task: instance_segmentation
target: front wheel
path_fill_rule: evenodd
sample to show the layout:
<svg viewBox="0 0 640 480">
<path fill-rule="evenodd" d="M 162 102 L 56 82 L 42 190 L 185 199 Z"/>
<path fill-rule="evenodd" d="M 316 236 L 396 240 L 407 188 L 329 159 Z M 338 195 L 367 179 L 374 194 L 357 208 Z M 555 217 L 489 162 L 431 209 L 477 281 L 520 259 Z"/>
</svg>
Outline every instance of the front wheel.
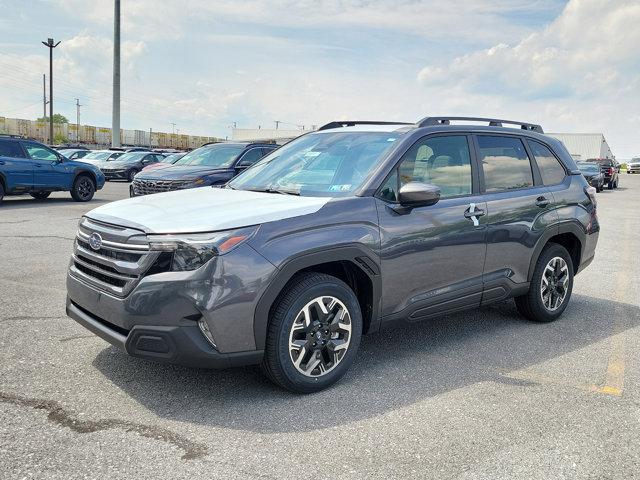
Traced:
<svg viewBox="0 0 640 480">
<path fill-rule="evenodd" d="M 74 181 L 71 191 L 71 195 L 74 200 L 80 202 L 86 202 L 92 199 L 95 192 L 95 184 L 88 176 L 84 175 L 79 175 Z"/>
<path fill-rule="evenodd" d="M 530 320 L 538 322 L 550 322 L 557 319 L 564 311 L 571 297 L 574 273 L 571 257 L 565 248 L 558 244 L 550 243 L 543 250 L 536 264 L 529 291 L 525 295 L 515 298 L 516 305 L 520 313 Z"/>
<path fill-rule="evenodd" d="M 294 277 L 273 308 L 267 333 L 264 359 L 262 366 L 266 374 L 274 383 L 291 391 L 299 393 L 312 393 L 326 388 L 338 381 L 346 372 L 354 361 L 359 345 L 362 332 L 362 316 L 359 304 L 356 296 L 349 286 L 339 279 L 329 275 L 310 272 Z"/>
<path fill-rule="evenodd" d="M 138 172 L 137 170 L 133 169 L 131 170 L 129 170 L 126 175 L 126 180 L 131 183 L 132 182 L 133 182 L 135 176 Z"/>
</svg>

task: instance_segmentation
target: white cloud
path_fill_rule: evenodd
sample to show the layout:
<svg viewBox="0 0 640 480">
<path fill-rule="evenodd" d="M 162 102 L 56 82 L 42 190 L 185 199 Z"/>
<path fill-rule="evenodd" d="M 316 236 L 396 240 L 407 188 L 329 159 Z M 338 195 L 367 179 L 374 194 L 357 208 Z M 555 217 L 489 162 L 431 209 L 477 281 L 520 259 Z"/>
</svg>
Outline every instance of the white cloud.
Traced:
<svg viewBox="0 0 640 480">
<path fill-rule="evenodd" d="M 640 64 L 636 50 L 640 44 L 640 4 L 636 1 L 571 0 L 557 19 L 541 31 L 528 36 L 513 46 L 503 43 L 458 57 L 445 65 L 429 65 L 419 71 L 418 79 L 430 93 L 436 91 L 443 97 L 457 94 L 458 100 L 453 110 L 466 113 L 490 110 L 493 115 L 516 114 L 524 120 L 531 119 L 547 125 L 547 130 L 604 131 L 618 156 L 627 157 L 640 151 L 639 123 L 631 120 L 640 108 L 640 98 L 637 87 L 640 82 Z M 441 107 L 452 106 L 450 101 L 440 101 Z M 621 146 L 616 152 L 615 143 Z"/>
</svg>

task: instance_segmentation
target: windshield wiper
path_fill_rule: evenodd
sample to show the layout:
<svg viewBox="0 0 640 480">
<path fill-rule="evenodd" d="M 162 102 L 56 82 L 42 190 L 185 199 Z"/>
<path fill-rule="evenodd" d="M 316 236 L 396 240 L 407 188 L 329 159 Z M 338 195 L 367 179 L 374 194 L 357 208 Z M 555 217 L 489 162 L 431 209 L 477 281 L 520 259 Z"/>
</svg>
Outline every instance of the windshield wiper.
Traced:
<svg viewBox="0 0 640 480">
<path fill-rule="evenodd" d="M 279 189 L 267 188 L 265 189 L 250 189 L 249 191 L 265 193 L 273 193 L 287 195 L 291 195 L 300 196 L 300 193 L 295 191 Z"/>
</svg>

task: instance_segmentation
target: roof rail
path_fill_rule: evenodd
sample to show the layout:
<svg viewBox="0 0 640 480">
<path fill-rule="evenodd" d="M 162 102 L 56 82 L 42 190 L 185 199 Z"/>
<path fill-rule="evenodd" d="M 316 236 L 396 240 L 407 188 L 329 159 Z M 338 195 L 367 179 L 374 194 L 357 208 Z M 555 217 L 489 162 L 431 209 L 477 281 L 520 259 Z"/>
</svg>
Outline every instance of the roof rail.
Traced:
<svg viewBox="0 0 640 480">
<path fill-rule="evenodd" d="M 27 137 L 23 135 L 18 134 L 14 134 L 0 133 L 0 137 L 4 137 L 17 138 L 26 139 Z"/>
<path fill-rule="evenodd" d="M 541 133 L 545 133 L 540 125 L 510 120 L 475 117 L 446 117 L 425 117 L 417 123 L 419 127 L 438 125 L 449 125 L 451 120 L 487 122 L 489 126 L 502 127 L 502 124 L 519 125 L 521 129 Z"/>
<path fill-rule="evenodd" d="M 337 128 L 352 126 L 361 125 L 411 125 L 414 123 L 402 122 L 376 121 L 356 121 L 347 120 L 343 121 L 333 121 L 319 127 L 318 131 Z"/>
</svg>

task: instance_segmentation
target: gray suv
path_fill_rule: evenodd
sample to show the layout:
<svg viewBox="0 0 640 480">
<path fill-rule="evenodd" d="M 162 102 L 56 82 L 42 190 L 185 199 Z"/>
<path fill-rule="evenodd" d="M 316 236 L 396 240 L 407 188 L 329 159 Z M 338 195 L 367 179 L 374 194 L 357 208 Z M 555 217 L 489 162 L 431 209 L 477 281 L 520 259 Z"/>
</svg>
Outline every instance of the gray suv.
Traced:
<svg viewBox="0 0 640 480">
<path fill-rule="evenodd" d="M 593 260 L 599 229 L 594 188 L 589 186 L 562 143 L 544 135 L 539 125 L 501 120 L 454 117 L 428 117 L 414 124 L 351 121 L 332 122 L 279 148 L 221 188 L 201 188 L 129 199 L 100 206 L 81 219 L 67 278 L 67 313 L 78 322 L 132 356 L 199 367 L 220 368 L 259 363 L 273 382 L 295 392 L 313 392 L 327 387 L 342 377 L 354 361 L 362 335 L 514 297 L 519 311 L 532 321 L 547 322 L 557 319 L 568 305 L 575 276 Z"/>
</svg>

